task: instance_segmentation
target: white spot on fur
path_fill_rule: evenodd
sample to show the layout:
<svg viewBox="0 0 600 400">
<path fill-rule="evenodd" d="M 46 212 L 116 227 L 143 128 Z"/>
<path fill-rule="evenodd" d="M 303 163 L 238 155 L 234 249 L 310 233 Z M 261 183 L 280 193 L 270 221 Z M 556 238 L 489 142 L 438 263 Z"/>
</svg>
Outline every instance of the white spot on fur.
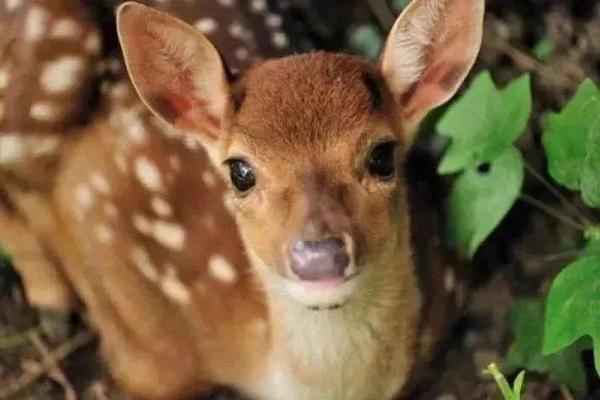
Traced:
<svg viewBox="0 0 600 400">
<path fill-rule="evenodd" d="M 99 192 L 105 194 L 110 194 L 111 190 L 109 182 L 103 174 L 99 172 L 95 172 L 91 175 L 90 180 L 90 182 L 95 189 Z"/>
<path fill-rule="evenodd" d="M 121 100 L 125 99 L 129 91 L 129 85 L 124 82 L 120 82 L 115 84 L 110 87 L 110 95 L 113 99 L 117 100 Z"/>
<path fill-rule="evenodd" d="M 189 135 L 184 138 L 184 143 L 186 148 L 191 151 L 195 151 L 201 148 L 201 145 L 197 139 Z"/>
<path fill-rule="evenodd" d="M 100 243 L 107 244 L 111 244 L 113 241 L 113 233 L 106 225 L 102 224 L 99 224 L 94 227 L 94 231 L 96 238 Z"/>
<path fill-rule="evenodd" d="M 208 272 L 210 276 L 218 281 L 223 283 L 230 284 L 234 282 L 237 278 L 237 273 L 235 269 L 223 256 L 219 255 L 214 255 L 209 258 L 208 264 Z"/>
<path fill-rule="evenodd" d="M 92 191 L 88 185 L 84 184 L 79 184 L 75 189 L 75 199 L 77 204 L 83 211 L 87 211 L 94 203 L 94 195 Z"/>
<path fill-rule="evenodd" d="M 174 266 L 167 264 L 165 273 L 161 280 L 161 288 L 164 294 L 168 297 L 177 302 L 184 304 L 189 303 L 191 295 L 189 290 L 180 280 L 177 275 L 177 272 Z"/>
<path fill-rule="evenodd" d="M 154 124 L 160 127 L 160 129 L 164 136 L 168 138 L 175 138 L 180 139 L 181 137 L 181 132 L 169 125 L 169 124 L 153 115 L 152 114 L 151 118 Z"/>
<path fill-rule="evenodd" d="M 169 222 L 161 221 L 154 221 L 153 231 L 153 235 L 157 242 L 170 249 L 175 250 L 181 250 L 185 244 L 186 234 L 184 229 L 181 225 Z"/>
<path fill-rule="evenodd" d="M 206 170 L 202 172 L 201 177 L 202 180 L 205 185 L 209 187 L 214 187 L 216 184 L 216 179 L 214 175 L 211 171 L 207 170 Z"/>
<path fill-rule="evenodd" d="M 161 198 L 157 197 L 153 197 L 151 201 L 151 206 L 153 210 L 158 216 L 163 217 L 169 217 L 173 215 L 173 211 L 172 207 L 168 202 Z"/>
<path fill-rule="evenodd" d="M 8 67 L 2 67 L 4 68 L 0 68 L 0 90 L 3 90 L 7 88 L 8 86 L 9 80 L 9 76 Z"/>
<path fill-rule="evenodd" d="M 34 157 L 46 155 L 56 152 L 58 150 L 61 143 L 61 138 L 54 136 L 43 136 L 41 137 L 31 137 L 28 147 L 30 154 Z"/>
<path fill-rule="evenodd" d="M 24 145 L 21 136 L 17 134 L 5 134 L 0 136 L 0 164 L 8 164 L 20 161 L 23 157 L 25 153 Z"/>
<path fill-rule="evenodd" d="M 274 14 L 270 14 L 265 18 L 265 22 L 268 28 L 277 28 L 281 27 L 282 23 L 282 18 L 280 15 Z"/>
<path fill-rule="evenodd" d="M 21 6 L 22 2 L 21 0 L 6 0 L 6 8 L 8 12 L 10 12 Z"/>
<path fill-rule="evenodd" d="M 215 19 L 211 18 L 202 18 L 195 23 L 195 27 L 203 33 L 207 35 L 213 33 L 218 29 L 218 25 Z"/>
<path fill-rule="evenodd" d="M 235 57 L 240 61 L 245 61 L 249 58 L 250 54 L 247 48 L 242 47 L 238 47 L 235 51 Z"/>
<path fill-rule="evenodd" d="M 244 30 L 243 26 L 238 22 L 236 22 L 238 21 L 234 22 L 229 26 L 228 31 L 231 36 L 235 38 L 238 38 L 242 37 Z"/>
<path fill-rule="evenodd" d="M 155 164 L 145 156 L 141 156 L 136 159 L 135 164 L 135 173 L 137 178 L 142 185 L 147 189 L 151 191 L 160 191 L 163 185 L 161 173 Z"/>
<path fill-rule="evenodd" d="M 56 106 L 48 102 L 36 102 L 31 106 L 30 111 L 30 116 L 34 119 L 40 121 L 49 122 L 54 120 L 57 118 L 58 114 Z"/>
<path fill-rule="evenodd" d="M 250 9 L 254 12 L 262 12 L 267 10 L 267 5 L 265 0 L 252 0 L 250 5 Z"/>
<path fill-rule="evenodd" d="M 170 222 L 158 220 L 152 220 L 136 212 L 132 217 L 132 223 L 135 229 L 142 234 L 154 238 L 158 243 L 171 250 L 181 250 L 185 244 L 186 236 L 184 228 L 178 224 Z"/>
<path fill-rule="evenodd" d="M 84 61 L 81 57 L 75 56 L 64 56 L 55 61 L 48 63 L 42 71 L 40 77 L 40 82 L 43 89 L 50 93 L 62 93 L 69 90 L 75 86 L 78 82 L 85 65 Z"/>
<path fill-rule="evenodd" d="M 132 217 L 132 223 L 135 229 L 139 232 L 146 235 L 152 235 L 153 231 L 153 225 L 151 221 L 143 215 L 136 213 L 134 213 Z"/>
<path fill-rule="evenodd" d="M 136 114 L 136 117 L 130 119 L 127 125 L 127 133 L 129 137 L 134 143 L 139 144 L 143 144 L 146 140 L 146 130 L 144 126 L 143 122 Z"/>
<path fill-rule="evenodd" d="M 101 42 L 99 34 L 95 31 L 91 31 L 87 36 L 84 42 L 84 49 L 90 54 L 95 55 L 99 54 L 101 46 Z"/>
<path fill-rule="evenodd" d="M 276 32 L 275 31 L 272 35 L 271 40 L 273 44 L 276 48 L 285 48 L 289 45 L 289 41 L 287 35 L 284 33 L 280 31 Z"/>
<path fill-rule="evenodd" d="M 116 152 L 114 156 L 114 160 L 117 167 L 122 173 L 126 173 L 127 171 L 127 167 L 128 165 L 126 155 L 120 152 Z"/>
<path fill-rule="evenodd" d="M 81 34 L 82 30 L 80 25 L 74 20 L 70 18 L 64 17 L 55 22 L 50 30 L 49 37 L 53 39 L 77 39 Z"/>
<path fill-rule="evenodd" d="M 154 282 L 159 282 L 159 274 L 157 269 L 153 264 L 147 251 L 143 247 L 137 246 L 131 249 L 130 256 L 131 260 L 137 268 L 149 281 Z"/>
<path fill-rule="evenodd" d="M 27 41 L 35 42 L 42 39 L 46 33 L 48 28 L 49 18 L 49 13 L 44 9 L 38 6 L 34 6 L 29 9 L 26 17 L 24 31 L 24 36 Z"/>
<path fill-rule="evenodd" d="M 115 58 L 111 59 L 106 62 L 107 68 L 110 72 L 116 75 L 120 73 L 122 70 L 122 65 L 120 60 Z"/>
</svg>

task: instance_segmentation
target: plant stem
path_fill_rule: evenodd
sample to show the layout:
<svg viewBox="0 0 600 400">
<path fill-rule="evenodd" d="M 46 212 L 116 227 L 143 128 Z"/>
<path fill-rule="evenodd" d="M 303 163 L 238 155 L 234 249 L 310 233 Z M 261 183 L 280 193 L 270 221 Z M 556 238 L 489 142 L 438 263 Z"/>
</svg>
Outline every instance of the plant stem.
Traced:
<svg viewBox="0 0 600 400">
<path fill-rule="evenodd" d="M 586 229 L 586 227 L 580 223 L 574 221 L 568 216 L 546 204 L 530 196 L 525 194 L 521 194 L 520 199 L 533 206 L 536 207 L 547 214 L 574 228 L 575 229 L 584 232 Z"/>
<path fill-rule="evenodd" d="M 557 189 L 532 167 L 529 163 L 525 162 L 525 166 L 527 171 L 535 178 L 552 194 L 558 199 L 566 206 L 574 212 L 575 216 L 579 218 L 581 223 L 585 225 L 593 225 L 593 222 L 580 210 L 573 204 Z"/>
<path fill-rule="evenodd" d="M 525 257 L 524 262 L 532 264 L 545 264 L 551 262 L 557 261 L 576 256 L 582 251 L 579 249 L 574 249 L 576 250 L 571 250 L 555 253 L 545 255 L 536 257 L 532 257 L 528 259 Z"/>
</svg>

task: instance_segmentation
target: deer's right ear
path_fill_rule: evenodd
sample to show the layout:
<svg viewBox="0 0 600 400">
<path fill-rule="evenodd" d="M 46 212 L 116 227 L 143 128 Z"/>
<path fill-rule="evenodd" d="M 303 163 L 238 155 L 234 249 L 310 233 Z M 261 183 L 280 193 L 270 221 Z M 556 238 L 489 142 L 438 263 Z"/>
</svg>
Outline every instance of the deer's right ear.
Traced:
<svg viewBox="0 0 600 400">
<path fill-rule="evenodd" d="M 164 13 L 134 2 L 128 2 L 119 7 L 117 14 L 117 29 L 128 72 L 139 95 L 152 112 L 176 128 L 201 135 L 206 139 L 214 140 L 220 138 L 222 125 L 228 107 L 229 91 L 226 72 L 219 53 L 204 35 L 186 23 Z"/>
</svg>

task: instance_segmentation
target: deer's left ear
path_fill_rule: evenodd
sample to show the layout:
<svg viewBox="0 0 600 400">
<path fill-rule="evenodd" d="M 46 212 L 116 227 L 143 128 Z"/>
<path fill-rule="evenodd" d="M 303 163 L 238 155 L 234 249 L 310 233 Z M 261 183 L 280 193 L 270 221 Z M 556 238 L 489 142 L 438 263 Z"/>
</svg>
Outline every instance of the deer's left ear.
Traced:
<svg viewBox="0 0 600 400">
<path fill-rule="evenodd" d="M 481 46 L 484 8 L 484 0 L 413 0 L 396 21 L 388 37 L 382 58 L 382 72 L 395 97 L 408 129 L 412 131 L 431 109 L 444 103 L 454 95 L 473 65 Z M 409 143 L 413 138 L 406 138 Z"/>
</svg>

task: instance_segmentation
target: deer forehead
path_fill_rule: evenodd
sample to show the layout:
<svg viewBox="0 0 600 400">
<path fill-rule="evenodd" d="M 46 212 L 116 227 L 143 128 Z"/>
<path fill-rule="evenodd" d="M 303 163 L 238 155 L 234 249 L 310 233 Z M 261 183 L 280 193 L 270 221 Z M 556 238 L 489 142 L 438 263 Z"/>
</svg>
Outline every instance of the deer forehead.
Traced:
<svg viewBox="0 0 600 400">
<path fill-rule="evenodd" d="M 292 148 L 298 152 L 300 144 L 314 144 L 321 145 L 329 141 L 353 142 L 367 129 L 374 119 L 386 114 L 385 102 L 389 99 L 387 89 L 376 67 L 370 63 L 348 55 L 316 53 L 265 62 L 250 70 L 234 91 L 238 99 L 238 111 L 235 116 L 234 128 L 238 128 L 240 138 L 251 141 L 254 146 L 276 152 Z"/>
</svg>

